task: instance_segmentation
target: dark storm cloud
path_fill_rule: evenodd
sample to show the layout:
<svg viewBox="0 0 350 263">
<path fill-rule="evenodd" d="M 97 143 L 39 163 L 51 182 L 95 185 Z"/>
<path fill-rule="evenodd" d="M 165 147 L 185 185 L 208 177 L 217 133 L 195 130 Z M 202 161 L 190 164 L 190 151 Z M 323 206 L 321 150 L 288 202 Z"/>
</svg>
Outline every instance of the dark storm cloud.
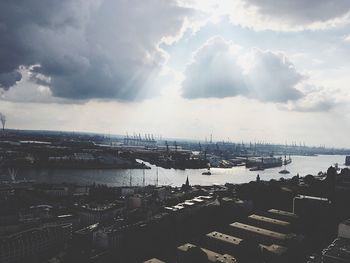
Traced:
<svg viewBox="0 0 350 263">
<path fill-rule="evenodd" d="M 17 81 L 20 81 L 22 77 L 20 72 L 19 72 L 15 70 L 14 71 L 7 73 L 1 73 L 0 76 L 0 88 L 5 89 L 3 90 L 8 90 L 11 86 L 15 85 Z"/>
<path fill-rule="evenodd" d="M 325 22 L 342 17 L 350 12 L 350 1 L 346 0 L 277 0 L 242 0 L 248 6 L 252 6 L 257 8 L 258 13 L 268 18 L 276 19 L 293 25 L 302 25 L 320 22 Z"/>
<path fill-rule="evenodd" d="M 304 78 L 301 74 L 297 72 L 294 66 L 284 55 L 268 51 L 256 50 L 252 51 L 252 59 L 250 68 L 246 73 L 239 63 L 239 55 L 232 51 L 233 45 L 221 38 L 217 37 L 209 41 L 197 51 L 191 64 L 188 65 L 185 71 L 185 79 L 182 84 L 183 97 L 191 99 L 200 98 L 245 96 L 245 97 L 257 99 L 261 101 L 278 103 L 297 100 L 303 97 L 303 93 L 294 87 Z"/>
<path fill-rule="evenodd" d="M 164 37 L 176 35 L 181 28 L 185 17 L 189 14 L 190 10 L 176 6 L 176 1 L 152 0 L 148 1 L 126 0 L 106 0 L 102 1 L 86 0 L 64 0 L 56 1 L 18 0 L 18 1 L 0 1 L 0 86 L 6 89 L 14 85 L 20 79 L 17 70 L 24 65 L 32 74 L 31 80 L 39 84 L 49 86 L 54 96 L 71 99 L 110 98 L 125 100 L 132 100 L 148 93 L 147 86 L 149 80 L 160 69 L 166 58 L 162 50 L 158 49 L 158 44 Z"/>
</svg>

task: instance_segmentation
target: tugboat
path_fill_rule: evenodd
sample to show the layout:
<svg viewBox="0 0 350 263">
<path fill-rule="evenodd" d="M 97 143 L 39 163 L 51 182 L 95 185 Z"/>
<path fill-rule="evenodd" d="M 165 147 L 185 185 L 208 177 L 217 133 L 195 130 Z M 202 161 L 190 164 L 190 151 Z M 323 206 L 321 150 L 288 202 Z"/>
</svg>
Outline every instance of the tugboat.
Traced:
<svg viewBox="0 0 350 263">
<path fill-rule="evenodd" d="M 210 164 L 208 164 L 208 166 L 207 171 L 202 173 L 202 175 L 211 175 L 210 166 Z"/>
<path fill-rule="evenodd" d="M 284 169 L 278 172 L 281 174 L 289 174 L 290 172 L 288 170 Z"/>
<path fill-rule="evenodd" d="M 287 166 L 288 162 L 286 158 L 286 157 L 285 155 L 284 164 L 284 169 L 278 172 L 281 174 L 289 174 L 290 173 L 286 168 L 286 164 Z M 289 162 L 290 160 L 289 164 L 291 161 L 291 158 L 289 158 Z"/>
</svg>

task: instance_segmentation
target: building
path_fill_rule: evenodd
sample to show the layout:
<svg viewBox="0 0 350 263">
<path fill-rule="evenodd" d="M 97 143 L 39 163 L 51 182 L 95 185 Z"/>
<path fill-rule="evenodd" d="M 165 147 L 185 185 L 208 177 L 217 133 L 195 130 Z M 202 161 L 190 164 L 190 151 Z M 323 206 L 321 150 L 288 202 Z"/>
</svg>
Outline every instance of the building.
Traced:
<svg viewBox="0 0 350 263">
<path fill-rule="evenodd" d="M 291 223 L 289 222 L 276 219 L 258 215 L 254 214 L 249 216 L 248 217 L 248 222 L 253 225 L 259 227 L 270 230 L 283 233 L 290 233 L 291 231 Z"/>
<path fill-rule="evenodd" d="M 119 215 L 123 214 L 125 210 L 125 206 L 124 202 L 114 202 L 109 204 L 92 206 L 87 204 L 79 207 L 78 206 L 77 213 L 79 215 L 81 224 L 87 226 L 85 225 L 90 225 L 94 224 L 98 222 L 102 223 L 104 222 L 111 221 Z"/>
<path fill-rule="evenodd" d="M 303 217 L 317 214 L 317 216 L 321 213 L 326 214 L 324 213 L 328 213 L 330 208 L 331 202 L 329 199 L 320 197 L 301 195 L 296 195 L 293 200 L 293 213 L 299 216 L 299 217 Z"/>
<path fill-rule="evenodd" d="M 146 258 L 150 258 L 165 247 L 174 237 L 176 225 L 172 225 L 173 221 L 170 220 L 169 215 L 164 213 L 165 214 L 159 214 L 150 218 L 146 221 L 140 221 L 136 223 L 131 223 L 124 220 L 119 220 L 112 225 L 106 227 L 102 227 L 96 232 L 95 246 L 100 249 L 109 251 L 116 258 L 121 262 L 141 262 Z M 137 253 L 127 253 L 130 251 L 137 251 Z"/>
<path fill-rule="evenodd" d="M 40 262 L 45 259 L 50 257 L 62 249 L 63 249 L 67 241 L 71 239 L 71 234 L 72 228 L 70 224 L 66 224 L 64 225 L 48 226 L 32 228 L 25 231 L 0 238 L 0 262 L 4 263 L 27 262 Z"/>
<path fill-rule="evenodd" d="M 208 247 L 222 253 L 224 252 L 233 254 L 234 255 L 238 253 L 239 251 L 239 247 L 243 240 L 243 239 L 228 235 L 218 232 L 215 231 L 210 233 L 206 234 L 206 238 Z"/>
<path fill-rule="evenodd" d="M 293 200 L 293 213 L 299 217 L 299 222 L 298 226 L 302 232 L 307 233 L 322 233 L 320 232 L 328 233 L 332 231 L 329 227 L 329 223 L 331 212 L 331 203 L 329 199 L 320 197 L 301 195 L 296 195 Z"/>
<path fill-rule="evenodd" d="M 69 195 L 69 188 L 66 186 L 51 186 L 46 189 L 43 189 L 43 192 L 48 195 L 54 197 L 65 197 Z"/>
<path fill-rule="evenodd" d="M 72 243 L 74 248 L 79 249 L 80 249 L 84 252 L 88 253 L 94 246 L 96 242 L 97 238 L 97 233 L 99 229 L 99 222 L 95 224 L 91 225 L 79 230 L 75 231 L 73 234 L 73 241 Z"/>
<path fill-rule="evenodd" d="M 343 222 L 338 225 L 338 237 L 341 238 L 345 238 L 350 240 L 350 219 L 347 220 Z"/>
<path fill-rule="evenodd" d="M 166 263 L 158 259 L 154 258 L 143 262 L 144 263 Z"/>
<path fill-rule="evenodd" d="M 273 244 L 268 246 L 259 244 L 262 251 L 262 257 L 268 262 L 273 263 L 277 263 L 290 262 L 289 259 L 288 249 L 285 247 L 279 245 Z"/>
<path fill-rule="evenodd" d="M 243 245 L 243 239 L 218 232 L 215 231 L 207 234 L 207 246 L 212 249 L 221 253 L 228 253 L 239 256 L 243 253 L 242 249 Z M 265 259 L 269 259 L 268 263 L 269 262 L 274 262 L 279 263 L 286 262 L 288 254 L 287 255 L 288 250 L 287 248 L 279 245 L 274 244 L 270 245 L 265 245 L 259 244 L 257 248 L 260 252 L 260 256 Z M 255 248 L 250 248 L 253 249 Z"/>
<path fill-rule="evenodd" d="M 268 245 L 275 244 L 281 245 L 285 246 L 288 245 L 289 241 L 293 236 L 293 234 L 289 235 L 257 227 L 237 222 L 233 222 L 235 223 L 230 224 L 230 232 L 233 234 L 243 238 L 243 239 L 247 239 L 254 240 L 262 244 Z"/>
<path fill-rule="evenodd" d="M 74 231 L 78 229 L 80 225 L 80 221 L 78 216 L 70 214 L 62 214 L 64 215 L 59 215 L 51 218 L 47 220 L 42 222 L 42 225 L 47 226 L 58 224 L 71 224 L 72 226 L 72 230 Z"/>
<path fill-rule="evenodd" d="M 337 238 L 327 248 L 322 251 L 322 263 L 346 263 L 350 262 L 350 240 L 345 238 Z"/>
<path fill-rule="evenodd" d="M 200 263 L 212 262 L 237 263 L 237 259 L 234 257 L 228 254 L 220 254 L 210 250 L 203 248 L 201 248 L 189 243 L 187 243 L 177 248 L 177 263 L 193 263 L 202 262 Z"/>
<path fill-rule="evenodd" d="M 293 225 L 296 224 L 299 218 L 297 215 L 291 212 L 281 210 L 273 209 L 269 209 L 267 213 L 269 217 L 271 217 L 280 220 L 289 222 Z"/>
<path fill-rule="evenodd" d="M 316 261 L 318 263 L 346 263 L 350 262 L 350 219 L 348 219 L 338 225 L 338 237 L 326 248 L 322 251 L 322 253 L 321 258 Z"/>
</svg>

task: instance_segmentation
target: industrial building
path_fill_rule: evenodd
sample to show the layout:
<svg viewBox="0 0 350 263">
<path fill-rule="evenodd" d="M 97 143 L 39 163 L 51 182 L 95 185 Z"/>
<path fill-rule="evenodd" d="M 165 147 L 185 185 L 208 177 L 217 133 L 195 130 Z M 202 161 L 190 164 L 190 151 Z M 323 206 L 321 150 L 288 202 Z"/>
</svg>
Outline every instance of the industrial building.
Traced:
<svg viewBox="0 0 350 263">
<path fill-rule="evenodd" d="M 267 214 L 271 217 L 280 220 L 289 222 L 292 224 L 298 223 L 297 222 L 299 218 L 297 215 L 291 212 L 275 209 L 271 209 L 267 211 Z"/>
<path fill-rule="evenodd" d="M 184 263 L 201 262 L 206 263 L 206 262 L 210 263 L 213 262 L 232 263 L 236 263 L 238 262 L 236 258 L 235 257 L 228 254 L 220 254 L 210 250 L 203 248 L 198 247 L 192 244 L 187 243 L 177 248 L 177 263 Z M 202 259 L 201 261 L 199 260 Z"/>
<path fill-rule="evenodd" d="M 165 263 L 165 262 L 155 258 L 142 262 L 145 263 Z"/>
<path fill-rule="evenodd" d="M 248 222 L 255 226 L 259 227 L 273 231 L 284 233 L 290 233 L 291 231 L 291 223 L 289 222 L 276 219 L 258 215 L 254 214 L 249 216 L 248 217 Z"/>
<path fill-rule="evenodd" d="M 260 243 L 268 245 L 275 244 L 283 245 L 287 245 L 290 238 L 287 234 L 280 233 L 257 227 L 250 225 L 244 224 L 239 222 L 235 222 L 231 224 L 230 225 L 230 232 L 233 234 L 243 238 L 244 239 L 250 239 L 255 240 Z"/>
</svg>

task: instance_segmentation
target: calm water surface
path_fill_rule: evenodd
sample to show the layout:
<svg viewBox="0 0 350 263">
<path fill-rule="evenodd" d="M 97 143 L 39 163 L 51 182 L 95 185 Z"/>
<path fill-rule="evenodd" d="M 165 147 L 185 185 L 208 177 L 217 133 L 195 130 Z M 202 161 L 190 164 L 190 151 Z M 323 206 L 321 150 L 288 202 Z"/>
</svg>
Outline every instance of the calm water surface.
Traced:
<svg viewBox="0 0 350 263">
<path fill-rule="evenodd" d="M 262 171 L 250 171 L 244 167 L 234 167 L 230 169 L 216 168 L 211 169 L 212 175 L 201 175 L 205 169 L 201 169 L 197 170 L 193 169 L 181 170 L 157 168 L 156 166 L 150 164 L 151 170 L 121 170 L 117 169 L 105 170 L 79 170 L 65 169 L 61 170 L 55 169 L 50 170 L 46 169 L 35 169 L 18 171 L 17 179 L 21 179 L 34 180 L 38 182 L 56 183 L 69 182 L 67 183 L 90 184 L 94 182 L 98 184 L 106 184 L 112 186 L 125 186 L 130 184 L 130 176 L 132 179 L 132 185 L 142 185 L 143 171 L 145 174 L 145 184 L 155 184 L 158 170 L 158 183 L 161 185 L 181 186 L 185 181 L 188 175 L 191 184 L 210 185 L 215 184 L 236 183 L 245 183 L 256 179 L 256 176 L 259 172 L 261 180 L 279 179 L 280 177 L 289 178 L 299 173 L 300 177 L 309 174 L 316 174 L 320 171 L 326 171 L 328 167 L 337 163 L 342 167 L 345 160 L 345 156 L 337 155 L 320 155 L 318 156 L 292 156 L 293 162 L 286 167 L 292 173 L 285 175 L 277 173 L 284 168 L 282 167 L 275 168 Z"/>
</svg>

